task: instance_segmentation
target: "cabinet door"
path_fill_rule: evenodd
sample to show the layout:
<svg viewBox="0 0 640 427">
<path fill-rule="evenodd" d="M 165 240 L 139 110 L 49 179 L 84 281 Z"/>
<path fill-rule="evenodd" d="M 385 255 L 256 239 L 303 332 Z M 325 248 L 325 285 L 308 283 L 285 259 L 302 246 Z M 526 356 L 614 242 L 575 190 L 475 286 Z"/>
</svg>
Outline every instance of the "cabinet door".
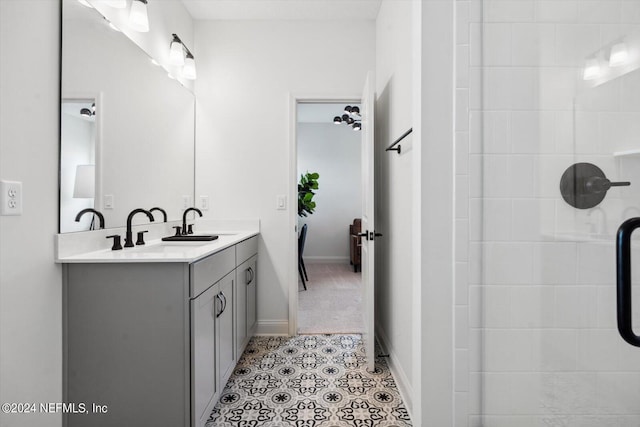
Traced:
<svg viewBox="0 0 640 427">
<path fill-rule="evenodd" d="M 218 298 L 219 287 L 215 285 L 190 302 L 192 325 L 191 333 L 192 351 L 192 370 L 191 374 L 192 394 L 192 413 L 194 417 L 196 426 L 204 426 L 217 399 L 216 354 L 216 316 L 222 308 Z"/>
<path fill-rule="evenodd" d="M 251 280 L 247 283 L 246 288 L 247 295 L 246 296 L 246 306 L 247 314 L 246 312 L 247 326 L 247 334 L 250 338 L 255 332 L 257 316 L 257 254 L 247 261 L 249 271 L 250 271 Z"/>
<path fill-rule="evenodd" d="M 220 291 L 218 295 L 223 305 L 222 310 L 219 314 L 216 320 L 218 366 L 219 390 L 223 389 L 231 373 L 235 364 L 234 325 L 234 311 L 233 290 L 235 282 L 235 274 L 231 273 L 223 278 L 219 283 Z"/>
<path fill-rule="evenodd" d="M 247 332 L 246 302 L 247 300 L 247 284 L 249 283 L 250 275 L 249 267 L 247 261 L 238 266 L 236 270 L 236 283 L 234 299 L 234 303 L 236 310 L 236 355 L 241 355 L 248 339 Z"/>
</svg>

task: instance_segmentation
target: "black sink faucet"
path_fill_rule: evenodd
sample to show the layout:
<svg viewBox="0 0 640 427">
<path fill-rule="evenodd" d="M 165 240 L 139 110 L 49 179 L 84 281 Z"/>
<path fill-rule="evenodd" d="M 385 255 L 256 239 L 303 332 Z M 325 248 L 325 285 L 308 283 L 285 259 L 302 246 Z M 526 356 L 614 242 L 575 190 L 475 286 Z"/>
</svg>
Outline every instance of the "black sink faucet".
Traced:
<svg viewBox="0 0 640 427">
<path fill-rule="evenodd" d="M 147 215 L 151 222 L 154 222 L 154 218 L 151 212 L 144 209 L 138 208 L 130 212 L 127 218 L 127 225 L 126 232 L 125 243 L 124 247 L 135 247 L 132 236 L 132 228 L 131 223 L 134 216 L 139 213 L 143 213 Z"/>
<path fill-rule="evenodd" d="M 159 207 L 154 207 L 150 209 L 149 212 L 160 211 L 163 215 L 163 222 L 165 222 L 166 223 L 168 219 L 167 214 L 165 210 Z"/>
<path fill-rule="evenodd" d="M 191 207 L 184 211 L 183 215 L 182 234 L 185 235 L 187 234 L 187 214 L 191 211 L 197 212 L 201 218 L 203 215 L 199 208 Z"/>
<path fill-rule="evenodd" d="M 104 229 L 105 225 L 104 216 L 98 211 L 92 208 L 88 208 L 80 211 L 75 218 L 75 222 L 79 222 L 82 216 L 86 213 L 90 212 L 99 217 L 99 227 L 100 229 Z M 92 230 L 93 228 L 94 221 L 92 218 Z"/>
</svg>

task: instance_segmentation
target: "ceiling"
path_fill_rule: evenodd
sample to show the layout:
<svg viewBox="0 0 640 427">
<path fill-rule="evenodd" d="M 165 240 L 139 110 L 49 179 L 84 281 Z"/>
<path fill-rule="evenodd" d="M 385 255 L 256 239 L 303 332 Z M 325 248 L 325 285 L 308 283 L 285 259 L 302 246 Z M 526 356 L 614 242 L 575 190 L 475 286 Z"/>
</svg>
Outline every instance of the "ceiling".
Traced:
<svg viewBox="0 0 640 427">
<path fill-rule="evenodd" d="M 192 17 L 197 20 L 375 20 L 382 0 L 182 0 Z"/>
<path fill-rule="evenodd" d="M 336 116 L 341 116 L 344 112 L 345 105 L 360 106 L 359 104 L 339 103 L 299 103 L 297 111 L 297 121 L 300 123 L 322 123 L 333 124 L 333 118 Z"/>
</svg>

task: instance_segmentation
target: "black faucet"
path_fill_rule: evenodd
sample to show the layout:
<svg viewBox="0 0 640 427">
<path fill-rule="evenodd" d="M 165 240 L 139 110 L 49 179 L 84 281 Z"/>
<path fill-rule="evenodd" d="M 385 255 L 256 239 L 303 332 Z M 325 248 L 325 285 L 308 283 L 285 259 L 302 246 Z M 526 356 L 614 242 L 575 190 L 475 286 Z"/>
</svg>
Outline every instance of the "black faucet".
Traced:
<svg viewBox="0 0 640 427">
<path fill-rule="evenodd" d="M 100 229 L 104 229 L 105 225 L 104 216 L 98 211 L 92 208 L 88 208 L 80 211 L 75 218 L 75 222 L 79 222 L 82 216 L 86 213 L 90 212 L 98 216 L 99 220 L 99 227 Z M 94 219 L 92 219 L 92 227 L 94 223 Z"/>
<path fill-rule="evenodd" d="M 150 209 L 149 212 L 160 211 L 163 215 L 163 222 L 165 222 L 166 223 L 168 219 L 167 214 L 165 210 L 159 207 L 154 207 Z"/>
<path fill-rule="evenodd" d="M 125 243 L 124 247 L 133 247 L 135 246 L 133 241 L 131 223 L 134 216 L 139 213 L 143 213 L 147 215 L 151 222 L 154 222 L 154 218 L 151 212 L 144 209 L 138 208 L 130 212 L 127 218 L 127 225 L 126 232 Z"/>
<path fill-rule="evenodd" d="M 191 211 L 197 212 L 201 218 L 203 215 L 199 208 L 191 207 L 184 211 L 183 215 L 182 234 L 185 235 L 188 233 L 187 230 L 187 214 Z"/>
</svg>

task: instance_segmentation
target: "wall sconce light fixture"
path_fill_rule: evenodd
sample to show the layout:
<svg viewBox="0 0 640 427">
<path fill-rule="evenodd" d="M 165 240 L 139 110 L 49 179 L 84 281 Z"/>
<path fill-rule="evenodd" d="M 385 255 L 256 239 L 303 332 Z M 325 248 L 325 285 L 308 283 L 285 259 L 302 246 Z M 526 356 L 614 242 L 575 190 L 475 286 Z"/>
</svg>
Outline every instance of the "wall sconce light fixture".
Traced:
<svg viewBox="0 0 640 427">
<path fill-rule="evenodd" d="M 197 76 L 194 56 L 182 41 L 177 34 L 172 34 L 173 38 L 170 45 L 169 61 L 171 65 L 182 67 L 181 76 L 190 80 L 195 80 Z"/>
<path fill-rule="evenodd" d="M 139 32 L 149 32 L 149 24 L 147 10 L 147 0 L 132 0 L 131 7 L 129 15 L 129 23 L 131 28 Z"/>
<path fill-rule="evenodd" d="M 183 66 L 185 62 L 183 44 L 179 37 L 175 34 L 172 34 L 173 38 L 170 44 L 170 49 L 169 60 L 171 65 L 178 66 Z"/>
</svg>

